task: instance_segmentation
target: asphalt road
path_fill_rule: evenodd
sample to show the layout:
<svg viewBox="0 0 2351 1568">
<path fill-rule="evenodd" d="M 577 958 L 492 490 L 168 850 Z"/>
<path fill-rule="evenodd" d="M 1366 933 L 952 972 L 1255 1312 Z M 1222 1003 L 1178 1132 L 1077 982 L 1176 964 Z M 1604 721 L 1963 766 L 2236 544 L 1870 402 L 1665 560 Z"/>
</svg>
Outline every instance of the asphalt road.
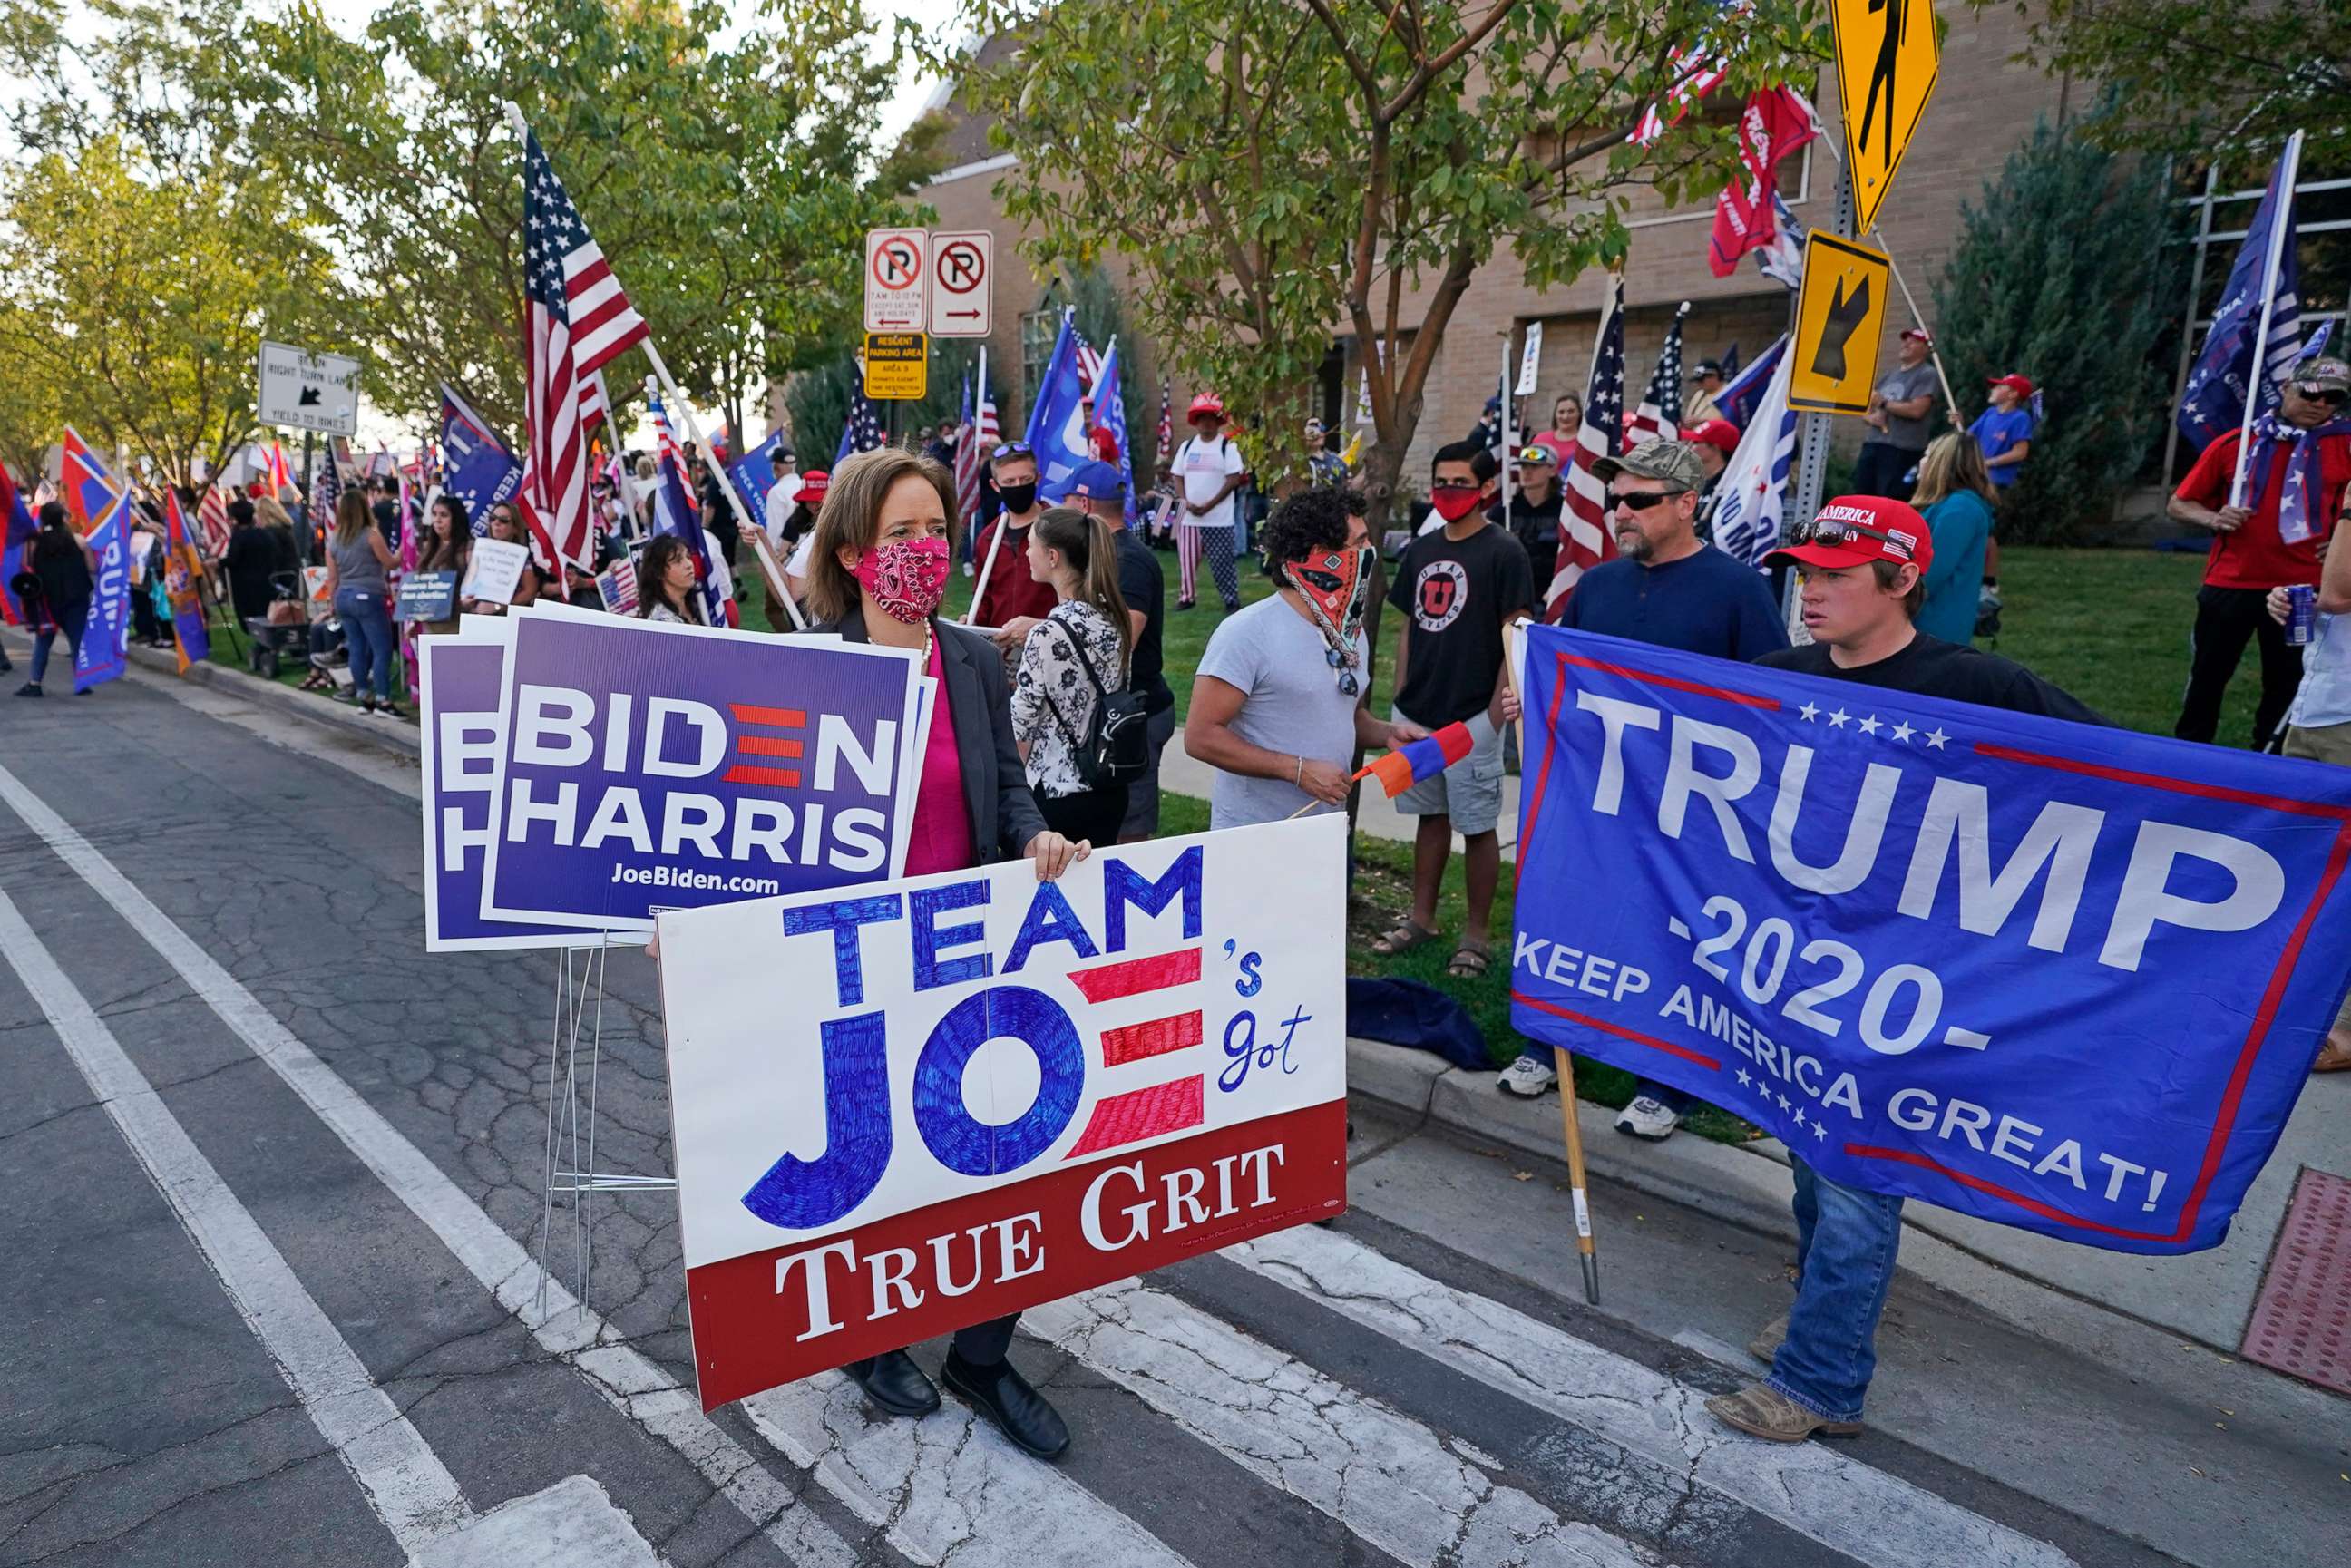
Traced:
<svg viewBox="0 0 2351 1568">
<path fill-rule="evenodd" d="M 2124 1324 L 2105 1347 L 2048 1340 L 1906 1278 L 1888 1315 L 1870 1434 L 1782 1450 L 1715 1429 L 1697 1401 L 1754 1373 L 1737 1346 L 1786 1301 L 1785 1244 L 1625 1190 L 1599 1188 L 1609 1295 L 1603 1312 L 1582 1304 L 1557 1172 L 1361 1115 L 1349 1216 L 1029 1313 L 1014 1354 L 1070 1416 L 1077 1442 L 1059 1467 L 1029 1462 L 955 1405 L 919 1425 L 876 1419 L 836 1374 L 702 1416 L 695 1406 L 672 1200 L 660 1191 L 598 1198 L 584 1305 L 574 1301 L 573 1217 L 558 1212 L 552 1281 L 538 1274 L 554 957 L 424 954 L 413 765 L 213 694 L 141 677 L 85 698 L 0 703 L 0 1563 L 145 1564 L 987 1564 L 1817 1565 L 2295 1563 L 2339 1554 L 2351 1490 L 2351 1405 L 2202 1351 L 2149 1355 L 2147 1333 Z M 651 964 L 627 952 L 609 963 L 598 1166 L 653 1176 L 668 1170 L 668 1117 Z"/>
</svg>

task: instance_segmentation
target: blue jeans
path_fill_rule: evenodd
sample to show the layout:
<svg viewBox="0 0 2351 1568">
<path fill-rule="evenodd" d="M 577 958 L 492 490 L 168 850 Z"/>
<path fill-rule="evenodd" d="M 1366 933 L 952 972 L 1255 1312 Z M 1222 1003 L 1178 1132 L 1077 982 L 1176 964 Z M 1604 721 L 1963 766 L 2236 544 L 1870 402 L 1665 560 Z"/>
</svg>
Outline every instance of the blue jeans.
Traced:
<svg viewBox="0 0 2351 1568">
<path fill-rule="evenodd" d="M 1768 1385 L 1802 1407 L 1830 1420 L 1859 1420 L 1876 1362 L 1874 1337 L 1891 1286 L 1900 1239 L 1901 1198 L 1855 1188 L 1823 1177 L 1796 1158 L 1793 1210 L 1799 1228 L 1799 1278 L 1786 1340 L 1777 1354 Z"/>
<path fill-rule="evenodd" d="M 53 645 L 58 634 L 58 629 L 53 625 L 45 625 L 36 633 L 29 674 L 29 683 L 37 686 L 42 684 Z M 78 653 L 80 632 L 68 629 L 67 632 L 69 649 L 69 669 Z"/>
<path fill-rule="evenodd" d="M 339 589 L 334 601 L 334 611 L 342 623 L 355 695 L 364 695 L 372 680 L 373 695 L 377 701 L 389 701 L 392 664 L 396 654 L 396 642 L 389 605 L 383 594 L 371 591 Z"/>
</svg>

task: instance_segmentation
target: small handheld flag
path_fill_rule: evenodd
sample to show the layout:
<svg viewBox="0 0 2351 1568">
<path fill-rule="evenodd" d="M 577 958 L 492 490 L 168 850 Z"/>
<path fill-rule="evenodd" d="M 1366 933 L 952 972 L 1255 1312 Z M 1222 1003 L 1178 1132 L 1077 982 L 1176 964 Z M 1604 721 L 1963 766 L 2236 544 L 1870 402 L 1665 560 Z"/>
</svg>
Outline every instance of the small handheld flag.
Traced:
<svg viewBox="0 0 2351 1568">
<path fill-rule="evenodd" d="M 1467 723 L 1457 722 L 1437 730 L 1423 739 L 1405 743 L 1366 765 L 1353 777 L 1357 779 L 1374 778 L 1391 800 L 1414 786 L 1433 778 L 1468 757 L 1476 742 Z"/>
</svg>

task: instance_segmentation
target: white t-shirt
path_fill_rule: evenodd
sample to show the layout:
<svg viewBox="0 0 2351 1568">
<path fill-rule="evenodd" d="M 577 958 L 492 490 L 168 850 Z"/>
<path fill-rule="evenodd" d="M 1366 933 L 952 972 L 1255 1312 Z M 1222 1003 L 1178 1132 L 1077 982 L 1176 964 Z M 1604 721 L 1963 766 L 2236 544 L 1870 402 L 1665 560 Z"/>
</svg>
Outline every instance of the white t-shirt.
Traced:
<svg viewBox="0 0 2351 1568">
<path fill-rule="evenodd" d="M 797 492 L 800 485 L 800 476 L 795 472 L 778 473 L 778 479 L 766 497 L 766 530 L 772 541 L 781 544 L 781 532 L 796 504 Z"/>
<path fill-rule="evenodd" d="M 1195 506 L 1207 504 L 1230 477 L 1247 471 L 1238 448 L 1229 437 L 1220 436 L 1207 443 L 1196 436 L 1186 440 L 1176 457 L 1175 467 L 1182 482 L 1186 502 Z M 1236 519 L 1235 498 L 1230 494 L 1203 515 L 1195 515 L 1187 509 L 1179 509 L 1176 520 L 1184 526 L 1199 528 L 1231 527 Z"/>
<path fill-rule="evenodd" d="M 787 574 L 793 579 L 806 580 L 815 536 L 814 528 L 810 528 L 799 540 L 786 568 Z"/>
</svg>

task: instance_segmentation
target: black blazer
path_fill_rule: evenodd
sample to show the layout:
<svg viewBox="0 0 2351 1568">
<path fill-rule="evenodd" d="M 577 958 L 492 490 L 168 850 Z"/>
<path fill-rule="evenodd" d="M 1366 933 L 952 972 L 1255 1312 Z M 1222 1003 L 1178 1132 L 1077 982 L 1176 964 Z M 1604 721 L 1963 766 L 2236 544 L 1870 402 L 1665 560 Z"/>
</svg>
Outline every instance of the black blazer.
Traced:
<svg viewBox="0 0 2351 1568">
<path fill-rule="evenodd" d="M 967 813 L 972 839 L 982 865 L 1021 856 L 1029 841 L 1048 828 L 1030 791 L 1014 735 L 1002 658 L 989 636 L 933 617 L 932 625 L 940 648 L 944 692 L 961 760 Z M 845 642 L 869 643 L 862 613 L 854 612 L 837 621 L 810 628 L 815 632 L 837 632 Z M 978 760 L 993 756 L 993 769 Z"/>
</svg>

